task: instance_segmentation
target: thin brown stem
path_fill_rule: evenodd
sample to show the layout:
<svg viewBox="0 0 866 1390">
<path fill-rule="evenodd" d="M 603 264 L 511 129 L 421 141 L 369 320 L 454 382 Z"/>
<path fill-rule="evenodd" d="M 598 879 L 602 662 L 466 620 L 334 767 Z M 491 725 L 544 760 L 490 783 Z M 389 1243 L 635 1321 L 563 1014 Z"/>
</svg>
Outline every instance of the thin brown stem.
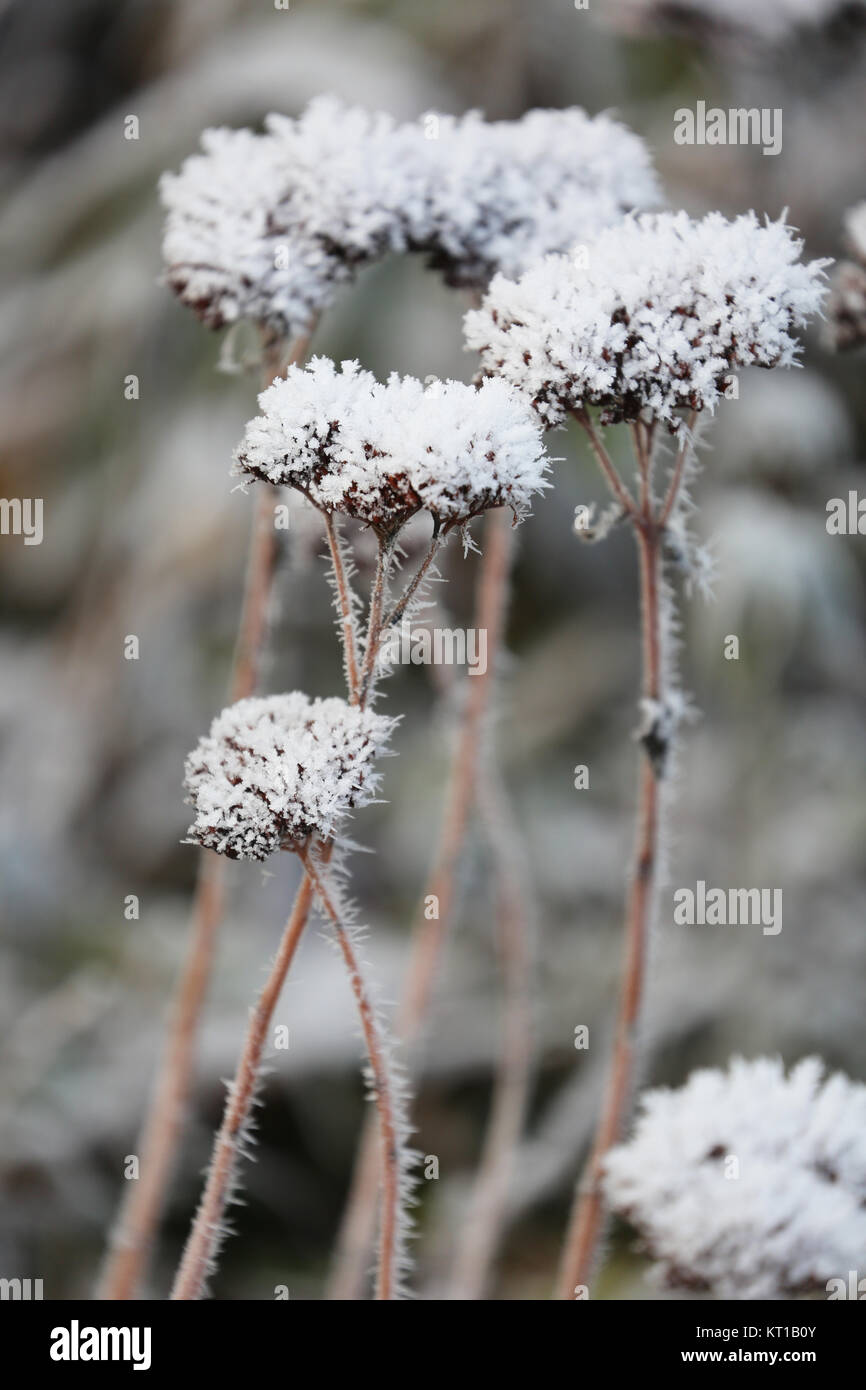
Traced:
<svg viewBox="0 0 866 1390">
<path fill-rule="evenodd" d="M 303 862 L 334 932 L 346 966 L 358 1010 L 373 1081 L 373 1091 L 378 1118 L 380 1165 L 382 1177 L 381 1214 L 376 1299 L 384 1301 L 394 1299 L 397 1290 L 400 1210 L 400 1134 L 393 1081 L 387 1059 L 386 1044 L 377 1020 L 351 939 L 311 854 L 302 851 Z"/>
<path fill-rule="evenodd" d="M 434 531 L 427 551 L 418 569 L 400 597 L 394 605 L 383 624 L 383 629 L 391 628 L 401 619 L 407 607 L 418 591 L 443 543 L 445 538 L 441 530 L 437 527 Z"/>
<path fill-rule="evenodd" d="M 192 908 L 192 929 L 186 958 L 176 994 L 163 1053 L 137 1146 L 140 1162 L 140 1178 L 127 1190 L 113 1230 L 96 1297 L 100 1299 L 121 1301 L 133 1298 L 147 1265 L 176 1156 L 192 1072 L 195 1041 L 211 973 L 217 931 L 223 914 L 226 892 L 226 866 L 223 858 L 202 850 Z M 240 625 L 229 683 L 229 699 L 232 703 L 253 693 L 257 684 L 277 555 L 270 489 L 262 489 L 254 507 Z M 269 385 L 283 370 L 283 343 L 273 340 L 262 343 L 264 384 Z M 308 333 L 294 340 L 286 365 L 298 364 L 306 358 L 315 324 Z"/>
<path fill-rule="evenodd" d="M 355 639 L 355 623 L 350 591 L 346 573 L 341 539 L 336 526 L 333 513 L 325 511 L 323 515 L 331 558 L 341 619 L 341 643 L 344 654 L 349 698 L 352 704 L 357 704 L 360 697 L 360 681 Z"/>
<path fill-rule="evenodd" d="M 383 612 L 386 595 L 388 575 L 393 554 L 393 538 L 379 535 L 376 568 L 370 599 L 364 658 L 359 684 L 359 703 L 363 706 L 368 703 L 375 684 L 376 669 L 383 628 Z"/>
<path fill-rule="evenodd" d="M 648 935 L 656 888 L 659 805 L 659 775 L 645 748 L 641 755 L 638 827 L 627 910 L 624 960 L 613 1056 L 601 1114 L 590 1156 L 576 1192 L 560 1268 L 558 1298 L 567 1299 L 579 1298 L 588 1287 L 605 1218 L 602 1183 L 605 1154 L 619 1140 L 631 1099 L 635 1076 L 639 1025 L 645 973 Z M 659 701 L 662 691 L 659 534 L 656 523 L 644 521 L 635 527 L 640 562 L 644 698 Z"/>
<path fill-rule="evenodd" d="M 637 514 L 637 508 L 632 496 L 621 480 L 615 466 L 593 425 L 587 412 L 576 413 L 575 417 L 586 432 L 591 447 L 609 487 L 626 514 L 634 518 Z"/>
<path fill-rule="evenodd" d="M 313 883 L 309 873 L 305 872 L 270 972 L 251 1015 L 237 1070 L 228 1094 L 222 1122 L 216 1137 L 204 1192 L 186 1244 L 171 1295 L 173 1301 L 190 1301 L 202 1298 L 220 1241 L 222 1224 L 257 1086 L 266 1036 L 290 966 L 307 921 L 313 897 Z"/>
<path fill-rule="evenodd" d="M 491 758 L 484 757 L 481 775 L 481 809 L 493 854 L 497 886 L 496 921 L 503 983 L 502 1002 L 502 1036 L 489 1119 L 468 1216 L 462 1229 L 455 1262 L 452 1297 L 464 1301 L 484 1299 L 505 1222 L 508 1191 L 527 1108 L 532 1057 L 532 1024 L 530 1000 L 529 902 L 520 868 L 524 852 L 518 831 L 512 823 L 507 798 Z"/>
<path fill-rule="evenodd" d="M 408 1045 L 416 1044 L 425 1024 L 444 943 L 450 930 L 456 907 L 456 877 L 475 792 L 479 750 L 492 692 L 504 624 L 507 587 L 513 547 L 511 514 L 502 509 L 488 513 L 474 619 L 475 628 L 487 634 L 487 670 L 467 679 L 467 690 L 450 767 L 449 783 L 433 866 L 424 892 L 422 913 L 415 926 L 397 1022 L 397 1035 Z M 336 1252 L 334 1271 L 327 1296 L 337 1301 L 359 1298 L 364 1285 L 372 1236 L 378 1178 L 378 1157 L 374 1131 L 367 1125 L 360 1144 Z"/>
</svg>

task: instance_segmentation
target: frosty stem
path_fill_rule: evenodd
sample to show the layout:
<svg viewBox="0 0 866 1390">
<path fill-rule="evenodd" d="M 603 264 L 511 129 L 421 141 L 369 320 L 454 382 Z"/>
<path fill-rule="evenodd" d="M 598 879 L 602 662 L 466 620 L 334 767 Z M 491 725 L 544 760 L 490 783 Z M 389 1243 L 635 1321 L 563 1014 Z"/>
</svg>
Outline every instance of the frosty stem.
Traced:
<svg viewBox="0 0 866 1390">
<path fill-rule="evenodd" d="M 400 1137 L 393 1081 L 387 1058 L 387 1047 L 366 988 L 353 944 L 311 853 L 302 851 L 300 856 L 334 932 L 349 975 L 351 987 L 356 1001 L 372 1076 L 372 1089 L 378 1117 L 380 1168 L 382 1176 L 381 1211 L 376 1296 L 377 1300 L 393 1300 L 397 1289 L 400 1210 Z"/>
<path fill-rule="evenodd" d="M 476 628 L 487 632 L 488 663 L 486 672 L 469 679 L 450 770 L 450 779 L 434 862 L 423 896 L 425 911 L 416 924 L 397 1022 L 398 1036 L 408 1045 L 416 1043 L 426 1021 L 433 986 L 443 945 L 452 924 L 456 902 L 456 876 L 475 791 L 479 752 L 502 635 L 513 544 L 511 516 L 504 508 L 489 512 L 485 523 L 485 540 L 474 620 Z M 329 1298 L 342 1301 L 359 1298 L 364 1285 L 372 1237 L 378 1176 L 378 1156 L 374 1128 L 367 1124 L 360 1144 L 339 1238 Z M 436 915 L 427 917 L 426 907 L 435 901 Z"/>
<path fill-rule="evenodd" d="M 558 1298 L 575 1299 L 588 1287 L 605 1218 L 602 1184 L 604 1157 L 620 1137 L 632 1095 L 637 1061 L 638 1035 L 645 976 L 648 937 L 656 888 L 661 765 L 645 743 L 641 752 L 638 795 L 638 824 L 626 914 L 624 957 L 613 1056 L 591 1153 L 576 1192 L 560 1268 Z M 664 523 L 671 512 L 667 502 L 658 510 L 652 495 L 652 427 L 637 423 L 634 433 L 640 481 L 639 507 L 620 483 L 636 538 L 640 573 L 643 697 L 658 707 L 664 700 L 661 594 L 661 555 Z M 673 506 L 683 471 L 682 450 L 674 469 L 669 494 Z M 623 501 L 619 489 L 608 479 L 618 500 Z M 593 445 L 593 432 L 587 422 L 583 422 Z"/>
<path fill-rule="evenodd" d="M 394 552 L 395 536 L 379 534 L 378 539 L 376 569 L 370 598 L 368 622 L 363 664 L 359 682 L 359 703 L 363 706 L 368 703 L 375 683 L 376 667 L 383 627 L 384 606 L 386 599 L 388 578 Z"/>
<path fill-rule="evenodd" d="M 313 880 L 305 873 L 267 980 L 252 1012 L 237 1069 L 229 1091 L 221 1125 L 216 1137 L 204 1192 L 185 1247 L 171 1294 L 172 1301 L 189 1301 L 201 1299 L 223 1234 L 222 1225 L 255 1095 L 266 1038 L 277 1002 L 308 918 L 313 896 Z"/>
<path fill-rule="evenodd" d="M 334 576 L 334 580 L 341 620 L 341 643 L 344 654 L 347 684 L 350 703 L 357 704 L 360 697 L 360 680 L 356 644 L 356 628 L 352 603 L 352 596 L 346 572 L 341 538 L 332 512 L 323 511 Z"/>
<path fill-rule="evenodd" d="M 224 857 L 202 850 L 192 908 L 192 932 L 182 974 L 177 987 L 162 1059 L 136 1149 L 140 1158 L 140 1179 L 130 1184 L 113 1231 L 96 1298 L 117 1301 L 132 1299 L 143 1275 L 160 1218 L 177 1151 L 191 1077 L 198 1024 L 210 980 L 217 931 L 223 915 L 226 892 L 226 869 Z M 253 693 L 257 682 L 277 555 L 270 489 L 263 489 L 257 498 L 252 522 L 242 612 L 229 686 L 229 699 L 232 703 Z M 270 340 L 263 343 L 265 386 L 282 371 L 283 343 Z M 308 351 L 315 324 L 307 334 L 295 340 L 286 365 L 302 362 Z"/>
</svg>

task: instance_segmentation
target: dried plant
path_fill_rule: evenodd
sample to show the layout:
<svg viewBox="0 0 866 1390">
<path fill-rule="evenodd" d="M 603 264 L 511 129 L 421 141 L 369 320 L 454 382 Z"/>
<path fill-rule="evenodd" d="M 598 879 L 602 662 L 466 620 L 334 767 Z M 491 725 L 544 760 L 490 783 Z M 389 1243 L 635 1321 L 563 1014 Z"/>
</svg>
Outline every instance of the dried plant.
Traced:
<svg viewBox="0 0 866 1390">
<path fill-rule="evenodd" d="M 571 1299 L 588 1286 L 603 1225 L 602 1171 L 605 1155 L 623 1130 L 639 1059 L 639 1031 L 649 938 L 656 897 L 662 797 L 687 701 L 677 687 L 673 664 L 674 596 L 665 574 L 664 559 L 700 582 L 707 562 L 689 539 L 686 485 L 693 460 L 696 421 L 722 398 L 737 368 L 794 364 L 798 330 L 822 305 L 824 262 L 800 263 L 801 247 L 781 220 L 760 225 L 753 213 L 729 222 L 717 213 L 695 222 L 682 213 L 638 216 L 610 229 L 580 257 L 550 256 L 516 282 L 497 276 L 480 309 L 466 315 L 467 341 L 481 352 L 482 369 L 521 388 L 547 425 L 560 425 L 570 415 L 581 424 L 614 498 L 614 509 L 597 533 L 603 536 L 614 518 L 629 522 L 635 537 L 639 558 L 643 676 L 638 733 L 641 748 L 638 825 L 626 918 L 626 946 L 613 1062 L 587 1172 L 578 1188 L 562 1261 L 558 1296 Z M 602 424 L 628 422 L 635 454 L 636 493 L 622 479 L 589 413 L 597 407 Z M 681 441 L 660 494 L 657 490 L 658 434 L 663 427 Z"/>
<path fill-rule="evenodd" d="M 420 603 L 438 548 L 449 534 L 489 508 L 509 506 L 517 517 L 547 485 L 540 426 L 522 396 L 504 381 L 473 386 L 393 376 L 383 384 L 351 362 L 338 371 L 330 360 L 316 357 L 305 370 L 294 367 L 259 396 L 262 414 L 250 422 L 236 454 L 236 469 L 244 478 L 297 490 L 324 517 L 347 684 L 347 699 L 310 702 L 300 693 L 241 701 L 224 712 L 187 761 L 186 786 L 197 815 L 188 833 L 191 842 L 231 858 L 262 860 L 279 849 L 296 851 L 305 874 L 275 961 L 251 1021 L 215 1145 L 206 1185 L 171 1295 L 182 1301 L 202 1297 L 225 1231 L 225 1211 L 235 1194 L 238 1161 L 246 1143 L 267 1031 L 315 894 L 336 939 L 358 1005 L 377 1111 L 381 1190 L 377 1299 L 400 1297 L 408 1264 L 405 1248 L 411 1182 L 405 1085 L 391 1058 L 385 1026 L 361 970 L 353 908 L 342 904 L 333 855 L 340 823 L 349 811 L 369 799 L 377 783 L 372 763 L 382 753 L 393 722 L 373 713 L 384 643 L 391 628 Z M 360 520 L 376 534 L 378 553 L 362 643 L 357 626 L 358 603 L 337 522 L 340 515 Z M 401 529 L 422 509 L 432 518 L 432 540 L 415 573 L 392 604 L 390 586 Z"/>
</svg>

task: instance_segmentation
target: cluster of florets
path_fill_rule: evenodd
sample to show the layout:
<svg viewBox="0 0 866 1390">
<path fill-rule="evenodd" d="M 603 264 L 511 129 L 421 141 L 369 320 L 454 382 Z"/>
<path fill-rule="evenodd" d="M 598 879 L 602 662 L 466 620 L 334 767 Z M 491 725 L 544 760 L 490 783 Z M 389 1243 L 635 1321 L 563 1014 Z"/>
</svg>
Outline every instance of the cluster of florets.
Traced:
<svg viewBox="0 0 866 1390">
<path fill-rule="evenodd" d="M 830 346 L 838 350 L 849 350 L 866 345 L 866 200 L 851 208 L 846 214 L 844 221 L 846 240 L 851 259 L 840 262 L 834 271 L 827 309 L 827 326 L 825 336 Z"/>
<path fill-rule="evenodd" d="M 486 123 L 477 112 L 458 119 L 433 113 L 409 125 L 323 97 L 314 101 L 298 119 L 270 116 L 262 133 L 217 129 L 204 132 L 201 152 L 187 159 L 179 173 L 163 176 L 161 191 L 167 214 L 163 249 L 168 281 L 177 294 L 213 328 L 246 318 L 287 336 L 308 328 L 342 283 L 360 267 L 388 253 L 413 248 L 426 251 L 453 283 L 483 285 L 498 268 L 519 274 L 533 259 L 595 232 L 630 209 L 656 204 L 659 192 L 644 142 L 608 116 L 588 117 L 582 110 L 534 111 L 516 122 Z"/>
<path fill-rule="evenodd" d="M 678 429 L 678 409 L 712 410 L 738 367 L 793 365 L 799 348 L 795 333 L 822 304 L 824 262 L 800 263 L 801 244 L 782 221 L 761 224 L 752 212 L 729 222 L 718 212 L 693 222 L 686 213 L 631 216 L 571 256 L 549 256 L 515 282 L 497 275 L 480 308 L 466 315 L 466 344 L 480 352 L 483 372 L 503 377 L 526 394 L 547 426 L 561 423 L 566 415 L 599 406 L 604 424 L 637 419 L 644 411 Z"/>
<path fill-rule="evenodd" d="M 331 837 L 349 811 L 372 800 L 378 781 L 373 762 L 384 750 L 395 721 L 337 698 L 311 700 L 299 691 L 287 694 L 244 699 L 222 711 L 185 762 L 185 786 L 196 816 L 188 832 L 188 841 L 235 859 L 262 861 L 277 850 L 298 848 L 313 835 Z"/>
<path fill-rule="evenodd" d="M 413 248 L 428 252 L 432 266 L 442 270 L 449 284 L 483 288 L 497 271 L 515 277 L 541 257 L 596 235 L 602 228 L 621 219 L 628 210 L 656 206 L 661 198 L 645 142 L 621 124 L 604 114 L 593 118 L 577 107 L 564 110 L 533 110 L 517 121 L 487 122 L 478 111 L 459 117 L 430 115 L 426 117 L 425 184 L 422 198 L 409 222 L 409 241 Z"/>
<path fill-rule="evenodd" d="M 632 1138 L 607 1154 L 605 1186 L 610 1204 L 637 1227 L 660 1273 L 671 1284 L 712 1291 L 722 1298 L 780 1298 L 818 1286 L 861 1266 L 866 1242 L 866 1087 L 838 1073 L 823 1080 L 823 1063 L 813 1058 L 800 1062 L 787 1076 L 779 1059 L 734 1060 L 727 1071 L 699 1070 L 680 1090 L 658 1089 L 644 1094 Z"/>
<path fill-rule="evenodd" d="M 320 98 L 295 121 L 272 115 L 261 135 L 248 130 L 209 129 L 202 135 L 202 152 L 187 159 L 178 174 L 165 174 L 160 189 L 167 212 L 163 248 L 168 280 L 174 291 L 214 329 L 246 318 L 284 335 L 308 328 L 336 290 L 362 264 L 401 246 L 398 210 L 415 176 L 413 159 L 408 147 L 402 165 L 398 156 L 407 143 L 396 140 L 394 123 L 389 117 L 343 106 L 331 98 Z"/>
<path fill-rule="evenodd" d="M 382 383 L 355 362 L 344 362 L 339 370 L 329 359 L 318 357 L 304 369 L 292 368 L 258 397 L 262 414 L 250 422 L 235 457 L 237 472 L 303 492 L 318 508 L 350 514 L 385 534 L 396 531 L 417 512 L 425 509 L 445 528 L 463 524 L 485 509 L 506 506 L 523 516 L 533 495 L 544 489 L 547 464 L 539 423 L 523 397 L 504 381 L 487 381 L 478 388 L 457 382 L 432 380 L 426 385 L 413 378 L 394 375 Z"/>
</svg>

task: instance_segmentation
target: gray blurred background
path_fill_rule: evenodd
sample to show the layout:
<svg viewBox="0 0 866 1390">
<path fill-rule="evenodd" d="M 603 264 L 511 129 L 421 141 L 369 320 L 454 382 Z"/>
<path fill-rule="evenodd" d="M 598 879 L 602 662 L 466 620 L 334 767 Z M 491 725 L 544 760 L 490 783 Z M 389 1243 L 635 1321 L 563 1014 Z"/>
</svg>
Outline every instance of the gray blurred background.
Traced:
<svg viewBox="0 0 866 1390">
<path fill-rule="evenodd" d="M 185 945 L 196 854 L 183 844 L 182 759 L 223 703 L 237 617 L 250 503 L 228 477 L 231 451 L 255 405 L 255 378 L 217 371 L 221 345 L 160 287 L 158 177 L 194 149 L 203 126 L 257 124 L 269 110 L 296 113 L 321 91 L 408 117 L 431 107 L 513 118 L 534 105 L 613 109 L 649 140 L 672 207 L 789 213 L 813 256 L 840 255 L 843 210 L 866 195 L 862 52 L 856 27 L 772 42 L 659 22 L 659 6 L 593 0 L 585 13 L 566 0 L 294 1 L 286 13 L 265 0 L 3 0 L 0 4 L 0 354 L 0 495 L 44 498 L 44 543 L 0 537 L 0 837 L 2 1062 L 0 1072 L 0 1273 L 44 1278 L 46 1298 L 89 1297 L 138 1127 L 174 977 Z M 807 341 L 804 372 L 747 374 L 706 435 L 698 523 L 718 558 L 716 601 L 684 605 L 682 676 L 703 716 L 686 734 L 668 845 L 671 883 L 782 887 L 785 925 L 777 938 L 753 928 L 675 928 L 669 887 L 663 894 L 648 1001 L 646 1081 L 679 1083 L 696 1064 L 723 1064 L 731 1053 L 819 1054 L 863 1080 L 865 762 L 864 541 L 826 535 L 826 500 L 863 486 L 865 358 L 827 356 L 817 335 Z M 536 1083 L 494 1298 L 547 1298 L 574 1178 L 594 1120 L 619 963 L 624 863 L 631 845 L 637 643 L 635 567 L 627 534 L 584 548 L 571 533 L 574 505 L 602 498 L 602 486 L 578 437 L 550 435 L 556 483 L 521 530 L 498 739 L 531 863 L 536 910 Z M 296 1298 L 320 1298 L 364 1108 L 350 995 L 333 953 L 311 932 L 277 1014 L 291 1029 L 291 1050 L 274 1058 L 260 1115 L 258 1153 L 213 1292 L 221 1299 L 270 1298 L 279 1282 Z M 488 853 L 473 839 L 420 1079 L 418 1147 L 440 1158 L 440 1181 L 423 1184 L 418 1285 L 423 1295 L 447 1298 L 447 1274 L 486 1115 L 497 1036 L 497 972 Z M 406 711 L 381 804 L 355 821 L 357 893 L 373 933 L 368 949 L 387 997 L 394 997 L 436 830 L 448 752 L 449 700 L 434 671 L 399 667 L 388 688 L 388 711 Z M 237 864 L 201 1046 L 192 1116 L 148 1295 L 163 1298 L 187 1227 L 250 1004 L 291 899 L 295 869 L 289 861 L 268 872 Z M 461 350 L 462 299 L 412 258 L 368 270 L 328 314 L 315 347 L 374 369 L 471 378 L 475 361 Z M 300 530 L 287 536 L 265 688 L 339 694 L 340 680 L 318 540 Z M 758 147 L 677 147 L 673 110 L 697 102 L 784 108 L 783 153 L 768 159 Z M 658 1297 L 629 1233 L 618 1229 L 599 1293 L 616 1298 Z M 452 546 L 439 599 L 450 622 L 469 625 L 478 560 Z M 573 790 L 575 764 L 590 765 L 590 790 Z M 725 635 L 740 636 L 740 661 L 723 660 Z M 578 1023 L 590 1025 L 589 1053 L 571 1044 Z M 139 116 L 140 140 L 123 140 L 125 115 Z M 139 636 L 140 660 L 124 660 L 125 635 Z M 124 399 L 127 374 L 140 377 L 140 400 Z M 124 899 L 139 896 L 140 920 L 125 920 Z"/>
</svg>

